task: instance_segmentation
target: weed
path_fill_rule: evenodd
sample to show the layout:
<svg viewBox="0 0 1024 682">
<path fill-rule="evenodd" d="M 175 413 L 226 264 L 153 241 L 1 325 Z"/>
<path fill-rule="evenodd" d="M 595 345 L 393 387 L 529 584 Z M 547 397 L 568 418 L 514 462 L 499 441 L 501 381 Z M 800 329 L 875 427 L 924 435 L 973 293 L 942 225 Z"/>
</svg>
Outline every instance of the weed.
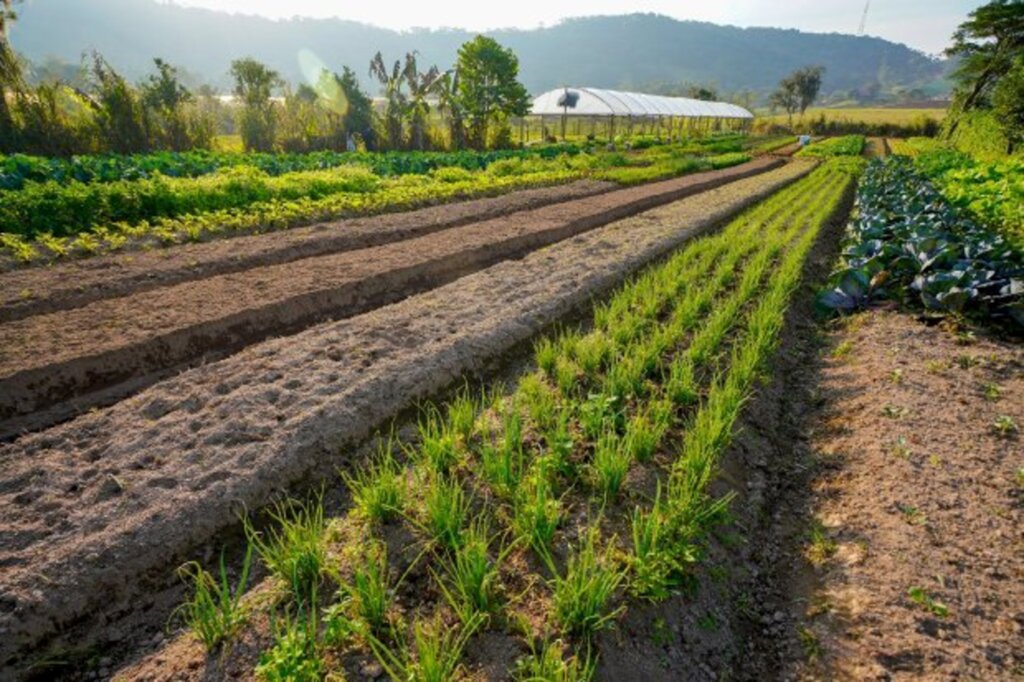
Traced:
<svg viewBox="0 0 1024 682">
<path fill-rule="evenodd" d="M 193 596 L 174 612 L 182 615 L 186 624 L 206 647 L 207 651 L 212 651 L 223 642 L 230 640 L 246 622 L 246 616 L 241 601 L 250 573 L 253 548 L 249 545 L 246 551 L 239 580 L 234 590 L 230 587 L 223 553 L 221 554 L 218 580 L 196 562 L 183 565 L 179 571 L 183 579 L 192 583 Z"/>
<path fill-rule="evenodd" d="M 661 490 L 659 485 L 653 506 L 648 512 L 638 507 L 634 510 L 631 521 L 633 551 L 629 558 L 630 568 L 630 590 L 633 594 L 658 602 L 668 597 L 672 588 L 678 584 L 679 576 L 685 563 L 694 561 L 696 557 L 691 546 L 681 542 L 673 542 L 672 532 L 661 497 Z"/>
<path fill-rule="evenodd" d="M 464 647 L 483 621 L 483 617 L 478 617 L 458 630 L 448 627 L 437 613 L 430 621 L 416 621 L 413 626 L 413 635 L 415 654 L 405 645 L 397 652 L 386 646 L 378 639 L 371 637 L 369 641 L 374 654 L 392 680 L 413 680 L 417 682 L 447 682 L 456 679 Z"/>
<path fill-rule="evenodd" d="M 844 359 L 850 356 L 854 347 L 852 341 L 846 340 L 837 345 L 830 353 L 831 357 L 835 359 Z"/>
<path fill-rule="evenodd" d="M 999 415 L 992 423 L 991 427 L 1000 437 L 1009 438 L 1021 431 L 1015 420 L 1010 415 Z"/>
<path fill-rule="evenodd" d="M 1019 487 L 1024 488 L 1024 467 L 1023 467 L 1016 470 L 1015 475 L 1016 482 Z"/>
<path fill-rule="evenodd" d="M 603 552 L 598 551 L 597 544 L 600 533 L 595 526 L 587 532 L 581 545 L 570 555 L 564 575 L 560 575 L 552 564 L 550 568 L 555 577 L 552 582 L 553 616 L 565 634 L 588 637 L 605 627 L 622 612 L 623 606 L 610 611 L 610 603 L 617 588 L 624 578 L 624 572 L 615 565 L 613 558 L 613 546 L 610 541 Z"/>
<path fill-rule="evenodd" d="M 345 472 L 341 472 L 342 477 L 352 494 L 355 509 L 364 519 L 382 523 L 393 519 L 402 511 L 405 500 L 405 481 L 402 468 L 393 457 L 393 443 L 389 440 L 386 444 L 382 444 L 375 460 L 352 476 Z"/>
<path fill-rule="evenodd" d="M 956 344 L 962 346 L 969 346 L 974 344 L 977 340 L 975 333 L 971 331 L 959 331 L 956 335 Z"/>
<path fill-rule="evenodd" d="M 265 682 L 318 682 L 323 679 L 324 663 L 320 653 L 317 637 L 318 623 L 314 613 L 310 618 L 304 618 L 301 613 L 295 620 L 287 613 L 284 618 L 275 619 L 272 628 L 274 632 L 274 645 L 261 655 L 255 671 L 257 677 Z"/>
<path fill-rule="evenodd" d="M 902 384 L 904 380 L 904 373 L 902 369 L 896 369 L 891 372 L 889 376 L 890 382 L 896 385 Z"/>
<path fill-rule="evenodd" d="M 924 608 L 937 617 L 944 618 L 950 615 L 949 608 L 944 604 L 934 599 L 924 588 L 913 586 L 908 591 L 908 597 L 916 604 Z"/>
<path fill-rule="evenodd" d="M 882 414 L 888 418 L 896 420 L 900 419 L 907 415 L 909 411 L 909 409 L 905 407 L 888 404 L 882 407 Z"/>
<path fill-rule="evenodd" d="M 961 369 L 968 370 L 974 367 L 981 365 L 983 361 L 982 358 L 966 354 L 957 355 L 956 363 Z"/>
<path fill-rule="evenodd" d="M 390 583 L 387 554 L 385 544 L 378 542 L 373 542 L 363 551 L 359 561 L 354 567 L 350 582 L 342 586 L 341 591 L 350 601 L 354 614 L 371 633 L 383 633 L 388 625 L 388 615 L 394 596 L 393 589 Z"/>
<path fill-rule="evenodd" d="M 249 520 L 245 520 L 245 531 L 256 551 L 272 573 L 287 584 L 294 599 L 300 604 L 306 603 L 312 596 L 320 582 L 327 560 L 327 545 L 322 497 L 318 496 L 305 505 L 293 501 L 278 503 L 270 513 L 272 524 L 270 530 L 263 532 L 256 531 Z"/>
<path fill-rule="evenodd" d="M 912 525 L 924 525 L 927 523 L 927 519 L 926 515 L 914 506 L 897 503 L 897 507 L 900 512 L 908 523 Z"/>
<path fill-rule="evenodd" d="M 983 387 L 983 394 L 986 400 L 993 402 L 999 401 L 1002 397 L 1003 390 L 1002 387 L 995 383 L 986 383 Z"/>
<path fill-rule="evenodd" d="M 822 652 L 822 647 L 819 639 L 815 633 L 805 626 L 801 625 L 798 629 L 798 635 L 803 652 L 806 659 L 811 662 L 818 660 L 821 656 Z"/>
<path fill-rule="evenodd" d="M 942 374 L 949 366 L 947 362 L 939 360 L 930 360 L 925 363 L 926 371 L 932 374 Z"/>
<path fill-rule="evenodd" d="M 512 678 L 518 682 L 588 682 L 593 678 L 596 664 L 589 659 L 582 659 L 575 655 L 565 658 L 565 644 L 559 640 L 554 642 L 545 642 L 539 648 L 531 643 L 531 653 L 518 661 Z"/>
<path fill-rule="evenodd" d="M 895 456 L 901 459 L 909 459 L 913 454 L 911 449 L 908 444 L 908 440 L 903 436 L 899 436 L 890 446 L 890 452 Z"/>
<path fill-rule="evenodd" d="M 709 613 L 706 613 L 698 619 L 697 624 L 699 628 L 707 632 L 713 632 L 717 630 L 719 626 L 718 623 L 713 614 Z"/>
<path fill-rule="evenodd" d="M 808 539 L 809 543 L 806 552 L 806 556 L 811 563 L 816 566 L 821 566 L 831 558 L 835 553 L 837 549 L 837 543 L 828 534 L 824 526 L 818 519 L 812 521 L 808 534 Z"/>
<path fill-rule="evenodd" d="M 616 429 L 622 420 L 622 415 L 618 410 L 619 400 L 617 396 L 599 393 L 589 395 L 586 401 L 581 404 L 578 411 L 580 424 L 586 436 L 591 439 L 595 440 L 611 427 Z"/>
<path fill-rule="evenodd" d="M 941 457 L 935 454 L 930 455 L 928 460 L 930 465 L 935 468 L 939 468 L 942 464 L 942 460 Z"/>
</svg>

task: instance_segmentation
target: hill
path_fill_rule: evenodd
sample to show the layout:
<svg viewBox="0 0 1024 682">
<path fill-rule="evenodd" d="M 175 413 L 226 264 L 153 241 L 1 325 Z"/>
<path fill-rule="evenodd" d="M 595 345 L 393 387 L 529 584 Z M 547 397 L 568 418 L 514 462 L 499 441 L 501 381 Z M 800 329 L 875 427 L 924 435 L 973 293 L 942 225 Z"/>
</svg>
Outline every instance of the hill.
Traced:
<svg viewBox="0 0 1024 682">
<path fill-rule="evenodd" d="M 533 93 L 565 84 L 641 89 L 667 89 L 686 82 L 715 84 L 724 92 L 771 90 L 780 78 L 801 65 L 820 64 L 827 68 L 824 92 L 871 94 L 896 88 L 942 91 L 945 64 L 906 46 L 876 38 L 765 28 L 742 28 L 679 20 L 651 14 L 574 18 L 554 26 L 529 30 L 499 30 L 488 33 L 517 52 L 520 58 L 522 80 Z M 50 57 L 77 63 L 84 52 L 95 49 L 126 74 L 136 79 L 147 71 L 156 55 L 185 68 L 202 81 L 225 86 L 230 60 L 250 55 L 270 64 L 292 82 L 301 79 L 297 56 L 300 49 L 310 49 L 332 68 L 349 65 L 370 85 L 365 66 L 378 49 L 390 60 L 417 49 L 423 63 L 452 64 L 458 46 L 474 34 L 460 29 L 395 31 L 338 19 L 297 19 L 278 21 L 142 0 L 41 0 L 24 5 L 11 36 L 16 49 L 35 63 Z"/>
</svg>

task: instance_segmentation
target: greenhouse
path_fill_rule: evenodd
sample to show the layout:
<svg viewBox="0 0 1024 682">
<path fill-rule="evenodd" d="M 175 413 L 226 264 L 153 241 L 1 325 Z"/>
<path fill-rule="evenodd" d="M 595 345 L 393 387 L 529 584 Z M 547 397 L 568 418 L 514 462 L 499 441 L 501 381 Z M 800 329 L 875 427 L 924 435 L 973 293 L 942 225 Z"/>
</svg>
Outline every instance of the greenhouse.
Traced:
<svg viewBox="0 0 1024 682">
<path fill-rule="evenodd" d="M 593 88 L 565 88 L 547 91 L 533 100 L 529 118 L 540 123 L 542 134 L 547 137 L 587 134 L 613 137 L 617 134 L 650 134 L 672 138 L 696 133 L 723 130 L 747 129 L 754 119 L 753 114 L 744 108 L 730 103 L 705 101 L 680 97 L 671 97 Z"/>
</svg>

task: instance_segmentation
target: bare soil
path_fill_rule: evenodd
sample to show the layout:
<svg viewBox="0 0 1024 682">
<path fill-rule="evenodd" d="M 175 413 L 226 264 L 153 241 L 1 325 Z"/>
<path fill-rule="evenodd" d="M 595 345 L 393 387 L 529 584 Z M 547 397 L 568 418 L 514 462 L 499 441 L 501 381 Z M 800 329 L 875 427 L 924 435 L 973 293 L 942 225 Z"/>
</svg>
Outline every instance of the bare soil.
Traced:
<svg viewBox="0 0 1024 682">
<path fill-rule="evenodd" d="M 613 183 L 583 180 L 564 185 L 523 190 L 499 196 L 457 202 L 409 211 L 328 222 L 278 232 L 221 237 L 208 242 L 188 244 L 147 251 L 111 254 L 41 266 L 36 265 L 0 274 L 0 323 L 82 306 L 92 302 L 228 273 L 294 261 L 326 254 L 367 248 L 427 234 L 435 231 L 607 192 L 619 188 Z"/>
<path fill-rule="evenodd" d="M 225 360 L 186 371 L 108 409 L 99 410 L 0 448 L 0 502 L 7 513 L 0 539 L 0 660 L 26 653 L 61 629 L 110 610 L 127 608 L 145 576 L 162 575 L 193 546 L 236 522 L 238 513 L 265 505 L 278 491 L 332 461 L 417 398 L 430 395 L 526 339 L 638 268 L 809 172 L 811 164 L 793 163 L 777 170 L 730 184 L 577 236 L 514 261 L 499 264 L 432 291 L 347 320 L 320 325 L 290 337 L 261 343 Z"/>
<path fill-rule="evenodd" d="M 786 674 L 806 679 L 1009 680 L 1024 676 L 1024 445 L 1010 426 L 1004 435 L 995 427 L 1001 416 L 1024 426 L 1024 351 L 1020 344 L 981 336 L 975 339 L 938 326 L 927 326 L 909 314 L 880 310 L 859 316 L 830 333 L 818 387 L 820 403 L 808 422 L 815 426 L 810 443 L 818 470 L 809 507 L 812 526 L 819 526 L 825 541 L 804 540 L 805 555 L 792 557 L 789 575 L 805 577 L 791 582 L 791 595 L 803 605 L 802 655 L 786 666 Z"/>
<path fill-rule="evenodd" d="M 504 259 L 517 257 L 531 250 L 658 205 L 779 166 L 782 160 L 764 159 L 739 166 L 526 210 L 489 220 L 457 226 L 380 246 L 312 257 L 220 275 L 98 301 L 80 307 L 11 321 L 0 326 L 0 437 L 46 426 L 79 412 L 119 399 L 175 370 L 221 357 L 269 337 L 293 333 L 319 321 L 347 317 L 440 285 Z"/>
</svg>

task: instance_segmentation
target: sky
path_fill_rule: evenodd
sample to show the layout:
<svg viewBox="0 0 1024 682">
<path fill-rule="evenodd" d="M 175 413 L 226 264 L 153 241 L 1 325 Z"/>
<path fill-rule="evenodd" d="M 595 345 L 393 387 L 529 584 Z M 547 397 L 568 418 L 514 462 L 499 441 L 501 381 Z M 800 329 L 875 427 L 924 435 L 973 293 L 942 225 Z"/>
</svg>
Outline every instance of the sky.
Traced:
<svg viewBox="0 0 1024 682">
<path fill-rule="evenodd" d="M 393 29 L 454 27 L 475 30 L 516 27 L 527 28 L 553 24 L 566 17 L 643 12 L 654 12 L 677 18 L 743 26 L 773 26 L 819 32 L 857 33 L 866 0 L 719 0 L 700 2 L 677 0 L 529 0 L 478 2 L 469 3 L 450 0 L 380 0 L 355 2 L 343 0 L 171 0 L 182 5 L 261 15 L 277 19 L 295 16 L 322 17 L 339 17 Z M 938 54 L 948 45 L 950 35 L 971 10 L 984 3 L 978 0 L 873 0 L 867 17 L 866 34 L 906 44 L 930 54 Z"/>
</svg>

